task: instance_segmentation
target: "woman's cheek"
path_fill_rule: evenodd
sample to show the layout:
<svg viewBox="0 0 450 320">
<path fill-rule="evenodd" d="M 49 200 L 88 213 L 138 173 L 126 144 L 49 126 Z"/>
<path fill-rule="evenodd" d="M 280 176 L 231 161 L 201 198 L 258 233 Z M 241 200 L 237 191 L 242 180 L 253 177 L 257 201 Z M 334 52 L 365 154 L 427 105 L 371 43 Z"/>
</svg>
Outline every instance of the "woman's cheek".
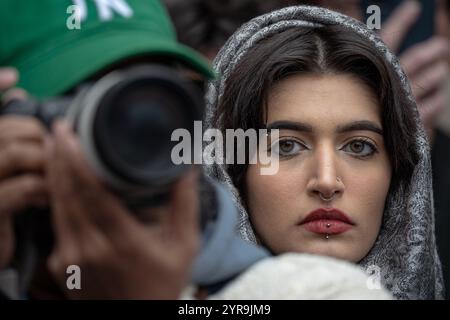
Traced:
<svg viewBox="0 0 450 320">
<path fill-rule="evenodd" d="M 264 230 L 268 228 L 276 230 L 275 226 L 281 227 L 289 222 L 289 216 L 295 213 L 295 209 L 290 207 L 298 202 L 302 192 L 300 186 L 298 186 L 299 181 L 292 173 L 290 174 L 281 170 L 275 175 L 260 175 L 256 166 L 250 166 L 247 172 L 246 183 L 247 189 L 252 191 L 247 193 L 248 197 L 248 204 L 251 218 L 253 223 L 257 229 Z"/>
<path fill-rule="evenodd" d="M 364 179 L 360 177 L 348 183 L 348 187 L 346 189 L 347 196 L 353 206 L 355 217 L 360 227 L 360 230 L 370 242 L 375 240 L 379 232 L 384 211 L 385 203 L 390 184 L 390 172 L 383 169 L 384 170 L 366 170 L 365 174 L 363 175 Z"/>
</svg>

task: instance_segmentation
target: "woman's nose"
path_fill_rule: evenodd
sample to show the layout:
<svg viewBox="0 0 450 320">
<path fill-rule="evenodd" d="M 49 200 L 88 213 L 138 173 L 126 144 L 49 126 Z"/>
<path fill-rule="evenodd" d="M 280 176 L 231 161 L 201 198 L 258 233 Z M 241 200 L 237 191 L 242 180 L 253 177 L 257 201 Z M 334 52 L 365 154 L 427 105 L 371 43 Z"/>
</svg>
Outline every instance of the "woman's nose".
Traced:
<svg viewBox="0 0 450 320">
<path fill-rule="evenodd" d="M 345 188 L 343 180 L 338 174 L 337 161 L 334 150 L 322 150 L 317 152 L 314 162 L 314 167 L 308 185 L 308 190 L 310 194 L 324 201 L 331 201 L 338 196 L 342 194 Z"/>
</svg>

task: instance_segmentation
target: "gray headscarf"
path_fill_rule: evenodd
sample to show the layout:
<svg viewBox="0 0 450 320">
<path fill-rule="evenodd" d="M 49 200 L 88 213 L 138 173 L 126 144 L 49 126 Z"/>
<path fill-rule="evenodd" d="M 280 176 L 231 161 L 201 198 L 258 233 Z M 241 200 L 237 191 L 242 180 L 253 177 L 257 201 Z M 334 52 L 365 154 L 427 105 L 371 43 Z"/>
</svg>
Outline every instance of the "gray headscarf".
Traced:
<svg viewBox="0 0 450 320">
<path fill-rule="evenodd" d="M 429 146 L 409 83 L 397 59 L 375 33 L 358 21 L 344 15 L 322 8 L 303 6 L 296 6 L 282 9 L 256 18 L 245 24 L 228 40 L 214 61 L 214 67 L 220 78 L 209 83 L 207 95 L 207 108 L 205 122 L 206 127 L 210 128 L 220 99 L 223 93 L 226 80 L 235 67 L 250 48 L 259 41 L 289 28 L 304 27 L 318 27 L 330 25 L 340 25 L 359 34 L 373 44 L 382 54 L 401 79 L 402 86 L 409 98 L 409 105 L 404 106 L 406 110 L 413 113 L 416 121 L 418 134 L 415 138 L 415 147 L 419 155 L 419 160 L 414 170 L 410 187 L 407 191 L 400 187 L 391 191 L 386 201 L 383 224 L 376 242 L 370 252 L 360 263 L 361 267 L 366 268 L 377 265 L 381 270 L 381 282 L 399 299 L 438 299 L 443 297 L 443 287 L 441 267 L 436 250 L 434 231 L 434 216 L 432 192 L 431 169 Z M 206 173 L 225 183 L 231 192 L 240 213 L 238 231 L 242 238 L 251 242 L 257 242 L 249 217 L 238 192 L 226 170 L 225 165 L 214 164 L 205 167 Z"/>
</svg>

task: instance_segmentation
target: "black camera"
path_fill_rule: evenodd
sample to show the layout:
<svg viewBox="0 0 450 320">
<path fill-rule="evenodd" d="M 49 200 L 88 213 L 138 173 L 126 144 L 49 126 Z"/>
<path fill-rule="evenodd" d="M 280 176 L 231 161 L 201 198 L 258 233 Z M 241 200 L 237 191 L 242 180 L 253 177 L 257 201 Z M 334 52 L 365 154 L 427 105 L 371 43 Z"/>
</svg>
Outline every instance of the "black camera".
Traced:
<svg viewBox="0 0 450 320">
<path fill-rule="evenodd" d="M 34 100 L 13 101 L 0 110 L 0 115 L 12 114 L 16 115 L 33 116 L 42 121 L 46 126 L 50 126 L 55 118 L 62 117 L 70 122 L 80 140 L 81 146 L 90 165 L 109 187 L 117 191 L 132 205 L 141 205 L 161 200 L 171 184 L 186 170 L 186 165 L 175 165 L 171 159 L 171 151 L 175 143 L 171 141 L 171 135 L 174 130 L 184 128 L 193 133 L 194 121 L 201 120 L 203 108 L 200 90 L 173 69 L 160 65 L 141 65 L 127 69 L 113 71 L 94 83 L 84 85 L 73 95 L 39 102 Z"/>
</svg>

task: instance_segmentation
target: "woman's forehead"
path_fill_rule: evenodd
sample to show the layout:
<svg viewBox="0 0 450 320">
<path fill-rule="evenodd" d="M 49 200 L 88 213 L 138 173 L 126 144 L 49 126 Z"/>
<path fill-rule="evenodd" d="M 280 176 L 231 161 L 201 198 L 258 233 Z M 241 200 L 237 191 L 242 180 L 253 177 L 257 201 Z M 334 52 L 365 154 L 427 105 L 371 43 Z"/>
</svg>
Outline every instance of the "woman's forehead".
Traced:
<svg viewBox="0 0 450 320">
<path fill-rule="evenodd" d="M 337 127 L 355 121 L 369 121 L 381 126 L 380 106 L 375 95 L 363 82 L 352 76 L 346 75 L 298 75 L 287 78 L 281 81 L 274 86 L 270 92 L 268 100 L 267 123 L 283 120 L 289 120 L 308 124 L 313 127 L 319 127 L 324 126 L 328 127 L 333 126 Z"/>
</svg>

